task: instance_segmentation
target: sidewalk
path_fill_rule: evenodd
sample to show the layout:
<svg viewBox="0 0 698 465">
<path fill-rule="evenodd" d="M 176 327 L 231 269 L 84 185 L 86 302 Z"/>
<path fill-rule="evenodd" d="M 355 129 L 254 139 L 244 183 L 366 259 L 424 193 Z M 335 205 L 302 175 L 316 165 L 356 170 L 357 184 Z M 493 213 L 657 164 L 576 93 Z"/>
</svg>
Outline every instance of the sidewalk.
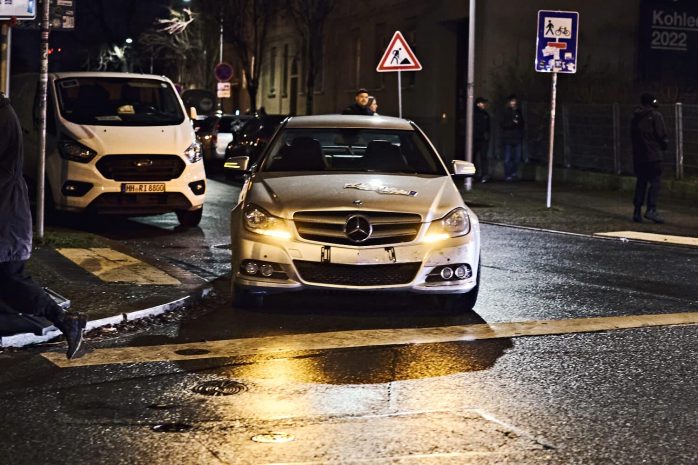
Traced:
<svg viewBox="0 0 698 465">
<path fill-rule="evenodd" d="M 28 271 L 38 284 L 51 290 L 70 301 L 70 309 L 88 313 L 88 330 L 161 314 L 181 307 L 193 300 L 206 296 L 212 287 L 207 281 L 182 269 L 147 255 L 146 251 L 128 250 L 121 244 L 100 236 L 68 229 L 47 228 L 43 243 L 35 243 L 32 256 L 27 265 Z M 61 334 L 46 321 L 39 320 L 45 324 L 44 328 L 35 328 L 36 333 L 13 334 L 5 328 L 0 328 L 0 347 L 18 347 L 47 341 Z"/>
<path fill-rule="evenodd" d="M 179 308 L 192 301 L 207 295 L 213 285 L 200 277 L 148 255 L 145 250 L 125 250 L 122 245 L 103 237 L 67 229 L 47 229 L 44 242 L 35 246 L 28 268 L 34 279 L 41 285 L 71 300 L 71 309 L 87 312 L 89 318 L 88 329 L 118 324 L 122 322 L 155 315 Z M 631 221 L 632 212 L 631 195 L 626 192 L 553 185 L 552 208 L 546 208 L 546 184 L 524 181 L 508 183 L 500 182 L 474 183 L 471 192 L 461 191 L 467 203 L 477 214 L 481 222 L 536 228 L 582 234 L 590 234 L 629 231 L 694 238 L 698 237 L 698 201 L 674 200 L 663 197 L 659 209 L 667 224 L 635 223 Z M 47 341 L 59 335 L 56 330 L 40 336 L 29 333 L 0 337 L 0 347 L 21 346 Z"/>
<path fill-rule="evenodd" d="M 583 234 L 594 234 L 618 231 L 630 231 L 663 235 L 698 237 L 698 199 L 691 201 L 661 197 L 658 210 L 665 220 L 666 224 L 654 224 L 645 219 L 642 223 L 633 223 L 632 192 L 586 188 L 553 183 L 551 209 L 546 208 L 546 183 L 529 181 L 477 183 L 473 180 L 473 189 L 469 192 L 461 191 L 466 202 L 475 212 L 482 222 L 513 225 Z"/>
</svg>

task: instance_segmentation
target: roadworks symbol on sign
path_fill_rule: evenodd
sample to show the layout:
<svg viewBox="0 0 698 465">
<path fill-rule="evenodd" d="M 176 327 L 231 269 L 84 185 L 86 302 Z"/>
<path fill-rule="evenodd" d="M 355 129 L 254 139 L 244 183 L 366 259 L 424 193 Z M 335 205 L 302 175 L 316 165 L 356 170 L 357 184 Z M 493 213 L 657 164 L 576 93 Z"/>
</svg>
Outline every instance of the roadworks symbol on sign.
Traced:
<svg viewBox="0 0 698 465">
<path fill-rule="evenodd" d="M 420 71 L 422 66 L 409 46 L 400 31 L 396 31 L 377 68 L 377 72 L 410 71 Z"/>
</svg>

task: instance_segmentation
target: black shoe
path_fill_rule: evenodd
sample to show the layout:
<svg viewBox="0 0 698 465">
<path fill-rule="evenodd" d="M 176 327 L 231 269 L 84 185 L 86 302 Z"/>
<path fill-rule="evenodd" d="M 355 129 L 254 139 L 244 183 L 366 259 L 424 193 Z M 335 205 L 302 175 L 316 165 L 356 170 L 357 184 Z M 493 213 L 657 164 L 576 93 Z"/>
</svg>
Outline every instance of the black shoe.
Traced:
<svg viewBox="0 0 698 465">
<path fill-rule="evenodd" d="M 635 208 L 633 216 L 633 221 L 637 223 L 641 223 L 643 221 L 642 219 L 641 208 L 637 207 L 639 208 Z"/>
<path fill-rule="evenodd" d="M 664 223 L 664 219 L 657 213 L 655 209 L 650 209 L 652 210 L 647 210 L 644 216 L 646 218 L 654 222 L 655 223 L 662 224 Z"/>
<path fill-rule="evenodd" d="M 70 313 L 66 312 L 60 317 L 59 321 L 55 322 L 54 324 L 64 335 L 68 344 L 66 355 L 67 359 L 73 359 L 81 346 L 83 338 L 83 334 L 87 321 L 87 316 L 83 313 Z"/>
</svg>

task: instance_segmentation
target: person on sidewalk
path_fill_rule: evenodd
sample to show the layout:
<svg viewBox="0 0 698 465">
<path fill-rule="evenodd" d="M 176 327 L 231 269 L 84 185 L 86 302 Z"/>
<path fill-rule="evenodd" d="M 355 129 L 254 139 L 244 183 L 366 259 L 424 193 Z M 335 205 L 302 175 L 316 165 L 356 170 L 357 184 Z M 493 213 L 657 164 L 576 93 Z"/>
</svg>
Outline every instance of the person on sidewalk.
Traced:
<svg viewBox="0 0 698 465">
<path fill-rule="evenodd" d="M 23 145 L 21 127 L 17 116 L 8 99 L 0 91 L 0 300 L 16 312 L 43 317 L 52 322 L 65 336 L 68 344 L 67 355 L 68 360 L 75 357 L 82 343 L 83 331 L 86 324 L 86 315 L 82 313 L 65 312 L 25 271 L 25 265 L 31 254 L 32 246 L 32 221 L 27 186 L 23 177 Z"/>
<path fill-rule="evenodd" d="M 379 116 L 377 112 L 378 106 L 376 97 L 372 96 L 369 96 L 367 106 L 374 116 Z"/>
<path fill-rule="evenodd" d="M 518 105 L 518 101 L 517 96 L 513 94 L 507 97 L 507 102 L 501 122 L 502 134 L 502 140 L 504 156 L 504 161 L 505 181 L 511 181 L 516 178 L 519 164 L 522 158 L 522 148 L 524 133 L 524 121 L 522 113 Z"/>
<path fill-rule="evenodd" d="M 484 183 L 489 180 L 489 165 L 488 160 L 490 133 L 490 116 L 487 110 L 489 101 L 485 98 L 479 96 L 475 101 L 475 105 L 473 117 L 473 158 L 480 182 Z"/>
<path fill-rule="evenodd" d="M 357 90 L 355 97 L 355 102 L 343 110 L 342 115 L 361 115 L 372 116 L 373 113 L 368 107 L 369 94 L 367 90 L 363 88 Z"/>
<path fill-rule="evenodd" d="M 631 136 L 636 184 L 633 203 L 634 207 L 633 221 L 642 223 L 642 208 L 646 201 L 647 208 L 644 217 L 656 223 L 664 223 L 663 219 L 657 212 L 657 205 L 661 184 L 661 166 L 663 151 L 668 147 L 668 138 L 662 114 L 655 110 L 658 106 L 657 101 L 651 94 L 645 93 L 641 97 L 641 105 L 634 110 L 631 122 Z"/>
</svg>

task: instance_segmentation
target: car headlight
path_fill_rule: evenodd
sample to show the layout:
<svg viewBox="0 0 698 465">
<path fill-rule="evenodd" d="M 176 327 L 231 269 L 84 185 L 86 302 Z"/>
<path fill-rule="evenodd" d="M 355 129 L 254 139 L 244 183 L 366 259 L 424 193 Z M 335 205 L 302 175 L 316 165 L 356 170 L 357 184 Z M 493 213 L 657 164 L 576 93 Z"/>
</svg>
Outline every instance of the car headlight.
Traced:
<svg viewBox="0 0 698 465">
<path fill-rule="evenodd" d="M 97 154 L 97 152 L 74 140 L 70 139 L 63 139 L 58 142 L 58 149 L 61 157 L 67 160 L 86 163 L 90 162 Z"/>
<path fill-rule="evenodd" d="M 191 163 L 196 163 L 202 159 L 202 154 L 201 145 L 199 142 L 195 141 L 185 150 L 185 154 Z"/>
<path fill-rule="evenodd" d="M 248 204 L 243 211 L 243 222 L 246 229 L 252 232 L 281 239 L 289 239 L 292 237 L 289 229 L 286 223 L 283 219 L 274 216 L 270 214 L 262 208 L 253 204 Z"/>
<path fill-rule="evenodd" d="M 424 242 L 432 242 L 465 235 L 469 233 L 471 228 L 470 218 L 465 208 L 458 207 L 439 220 L 432 222 L 424 238 Z"/>
</svg>

